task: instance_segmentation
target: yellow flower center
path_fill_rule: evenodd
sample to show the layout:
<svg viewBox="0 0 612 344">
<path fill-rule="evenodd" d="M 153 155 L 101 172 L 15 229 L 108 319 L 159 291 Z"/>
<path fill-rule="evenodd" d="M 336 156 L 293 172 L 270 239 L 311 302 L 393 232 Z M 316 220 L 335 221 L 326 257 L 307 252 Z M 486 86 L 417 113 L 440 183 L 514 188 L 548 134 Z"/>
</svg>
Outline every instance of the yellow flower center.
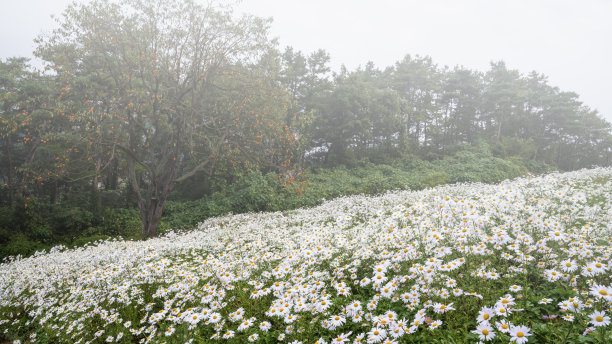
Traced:
<svg viewBox="0 0 612 344">
<path fill-rule="evenodd" d="M 598 322 L 603 322 L 604 318 L 601 316 L 596 316 L 595 320 Z"/>
<path fill-rule="evenodd" d="M 604 295 L 604 296 L 608 295 L 608 292 L 605 290 L 600 290 L 599 293 L 600 295 Z"/>
<path fill-rule="evenodd" d="M 490 314 L 484 314 L 483 317 L 484 320 L 488 320 L 490 316 L 488 315 Z"/>
<path fill-rule="evenodd" d="M 517 332 L 516 336 L 519 337 L 519 338 L 524 337 L 524 333 L 519 331 L 520 332 Z"/>
<path fill-rule="evenodd" d="M 482 332 L 482 334 L 486 336 L 487 334 L 488 336 L 489 332 L 487 329 L 483 329 Z"/>
</svg>

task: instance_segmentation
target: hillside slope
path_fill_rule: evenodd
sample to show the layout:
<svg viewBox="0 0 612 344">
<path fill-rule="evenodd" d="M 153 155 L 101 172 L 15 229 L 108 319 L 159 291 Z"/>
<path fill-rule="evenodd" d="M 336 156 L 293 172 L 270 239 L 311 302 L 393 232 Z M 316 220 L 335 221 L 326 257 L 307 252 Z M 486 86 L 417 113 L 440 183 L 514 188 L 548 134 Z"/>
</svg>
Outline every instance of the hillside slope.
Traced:
<svg viewBox="0 0 612 344">
<path fill-rule="evenodd" d="M 17 259 L 0 265 L 0 338 L 25 342 L 166 342 L 171 343 L 225 341 L 294 342 L 399 342 L 415 343 L 458 342 L 531 342 L 572 341 L 599 342 L 610 336 L 612 225 L 612 169 L 595 169 L 507 181 L 496 185 L 476 184 L 452 185 L 415 192 L 394 192 L 375 197 L 355 196 L 331 200 L 317 207 L 286 212 L 242 214 L 209 219 L 196 230 L 138 242 L 114 240 L 72 250 L 60 247 L 25 259 Z"/>
</svg>

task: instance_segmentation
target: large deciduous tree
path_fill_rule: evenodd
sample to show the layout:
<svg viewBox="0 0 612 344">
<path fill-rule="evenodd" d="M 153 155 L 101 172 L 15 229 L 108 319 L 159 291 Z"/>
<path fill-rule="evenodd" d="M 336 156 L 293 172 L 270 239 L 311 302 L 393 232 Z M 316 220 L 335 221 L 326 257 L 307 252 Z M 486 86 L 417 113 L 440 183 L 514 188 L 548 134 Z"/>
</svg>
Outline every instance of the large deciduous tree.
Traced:
<svg viewBox="0 0 612 344">
<path fill-rule="evenodd" d="M 216 5 L 203 6 L 192 0 L 95 0 L 86 4 L 71 4 L 58 20 L 60 26 L 53 33 L 40 39 L 37 55 L 47 61 L 55 72 L 63 103 L 62 111 L 67 112 L 76 120 L 71 130 L 87 137 L 95 147 L 105 147 L 104 151 L 94 150 L 92 154 L 96 169 L 101 169 L 118 156 L 125 157 L 129 183 L 137 196 L 144 238 L 156 236 L 165 201 L 175 185 L 210 167 L 212 163 L 222 155 L 222 149 L 235 134 L 236 122 L 217 117 L 210 110 L 211 97 L 220 86 L 216 82 L 219 76 L 228 74 L 237 66 L 248 66 L 257 61 L 269 48 L 268 21 L 248 16 L 237 19 L 230 10 Z"/>
</svg>

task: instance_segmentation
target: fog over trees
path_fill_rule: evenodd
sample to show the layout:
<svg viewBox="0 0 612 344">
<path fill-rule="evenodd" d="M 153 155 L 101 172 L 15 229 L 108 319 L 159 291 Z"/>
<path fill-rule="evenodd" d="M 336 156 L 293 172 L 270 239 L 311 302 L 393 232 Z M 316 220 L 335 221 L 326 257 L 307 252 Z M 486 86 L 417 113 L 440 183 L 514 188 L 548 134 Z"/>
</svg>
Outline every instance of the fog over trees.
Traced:
<svg viewBox="0 0 612 344">
<path fill-rule="evenodd" d="M 503 162 L 523 173 L 557 170 L 567 171 L 596 166 L 609 166 L 612 158 L 612 126 L 580 100 L 578 94 L 551 85 L 544 74 L 512 70 L 502 61 L 493 61 L 487 71 L 437 65 L 434 57 L 410 55 L 383 69 L 370 63 L 356 69 L 331 72 L 329 55 L 324 49 L 309 53 L 279 47 L 269 34 L 270 21 L 251 16 L 236 18 L 229 8 L 200 5 L 194 1 L 97 0 L 90 3 L 71 5 L 64 13 L 53 33 L 40 39 L 35 54 L 46 62 L 47 70 L 35 71 L 23 57 L 0 60 L 0 242 L 47 244 L 72 241 L 79 236 L 120 235 L 117 228 L 136 221 L 144 238 L 157 236 L 167 200 L 177 203 L 204 199 L 216 199 L 207 209 L 211 211 L 283 210 L 283 201 L 262 210 L 239 206 L 243 193 L 222 193 L 243 184 L 273 183 L 299 197 L 308 190 L 309 176 L 343 167 L 354 169 L 375 165 L 415 171 L 423 164 L 434 165 L 468 152 L 498 164 Z M 448 173 L 441 181 L 487 181 L 479 177 L 456 179 Z M 274 192 L 254 192 L 248 196 L 268 200 Z"/>
</svg>

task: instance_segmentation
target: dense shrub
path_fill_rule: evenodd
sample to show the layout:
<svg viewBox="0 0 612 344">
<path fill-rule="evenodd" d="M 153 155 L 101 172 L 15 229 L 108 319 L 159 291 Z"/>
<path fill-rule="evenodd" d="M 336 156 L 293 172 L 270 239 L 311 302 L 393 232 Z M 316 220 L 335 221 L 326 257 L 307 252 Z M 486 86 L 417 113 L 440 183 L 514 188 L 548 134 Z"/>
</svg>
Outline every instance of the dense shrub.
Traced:
<svg viewBox="0 0 612 344">
<path fill-rule="evenodd" d="M 515 156 L 504 159 L 494 156 L 487 144 L 483 143 L 475 146 L 458 147 L 450 155 L 432 157 L 432 161 L 423 160 L 411 154 L 392 160 L 392 164 L 375 164 L 369 159 L 358 160 L 352 159 L 349 166 L 315 167 L 304 172 L 305 184 L 300 194 L 281 184 L 277 175 L 273 173 L 264 174 L 258 170 L 240 175 L 232 176 L 233 182 L 215 177 L 208 181 L 208 193 L 195 200 L 186 201 L 182 188 L 173 195 L 172 201 L 167 201 L 159 228 L 161 233 L 171 229 L 191 229 L 207 218 L 232 213 L 271 211 L 283 211 L 297 208 L 314 206 L 333 198 L 350 195 L 361 194 L 376 195 L 391 190 L 411 189 L 418 190 L 448 183 L 478 182 L 493 183 L 530 173 L 542 173 L 551 171 L 550 166 Z M 34 200 L 29 201 L 28 207 L 0 208 L 0 245 L 14 247 L 10 250 L 2 249 L 0 255 L 17 254 L 32 254 L 36 249 L 47 248 L 54 244 L 79 245 L 105 238 L 120 236 L 127 239 L 139 239 L 142 231 L 139 212 L 134 206 L 128 189 L 121 191 L 108 191 L 90 195 L 88 200 L 79 201 L 103 205 L 101 210 L 82 207 L 76 202 L 44 207 Z"/>
<path fill-rule="evenodd" d="M 37 251 L 47 248 L 48 246 L 38 241 L 34 241 L 23 233 L 14 233 L 9 239 L 5 245 L 0 246 L 0 257 L 15 256 L 19 255 L 26 256 L 30 255 Z"/>
</svg>

